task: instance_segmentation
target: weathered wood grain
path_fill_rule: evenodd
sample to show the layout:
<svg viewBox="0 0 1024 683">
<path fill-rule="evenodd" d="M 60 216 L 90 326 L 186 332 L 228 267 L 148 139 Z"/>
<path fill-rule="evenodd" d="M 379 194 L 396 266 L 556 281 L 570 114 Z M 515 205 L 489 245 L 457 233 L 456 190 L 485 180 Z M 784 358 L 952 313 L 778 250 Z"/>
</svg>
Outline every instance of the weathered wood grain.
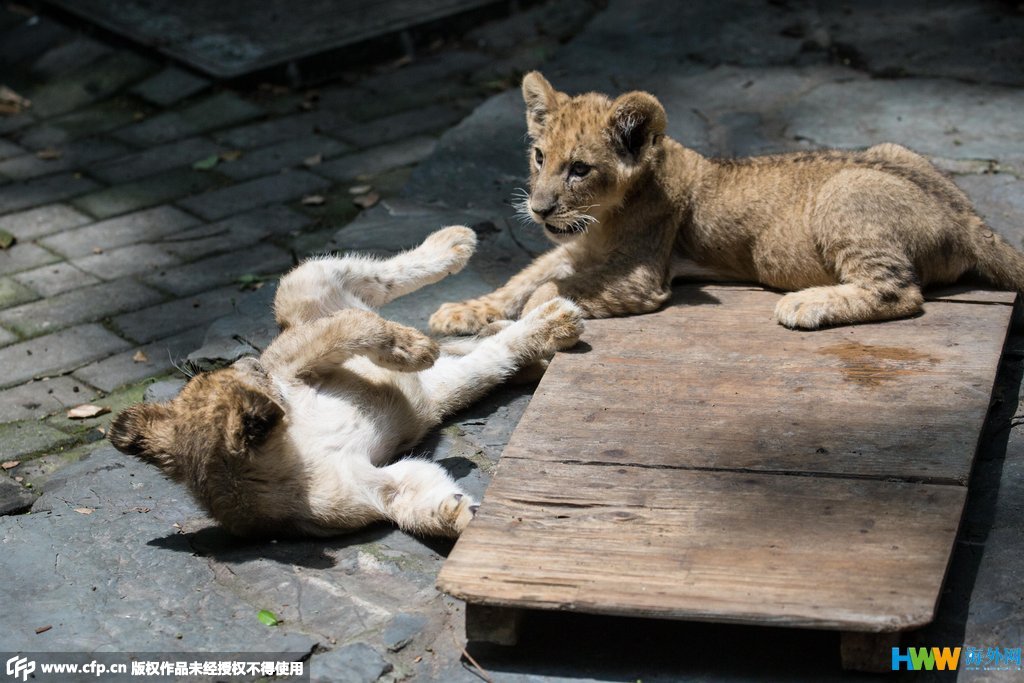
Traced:
<svg viewBox="0 0 1024 683">
<path fill-rule="evenodd" d="M 472 603 L 612 614 L 869 631 L 904 630 L 931 620 L 966 494 L 963 487 L 776 475 L 699 472 L 630 466 L 605 467 L 503 458 L 480 512 L 451 553 L 437 579 L 441 590 Z"/>
<path fill-rule="evenodd" d="M 965 483 L 989 402 L 994 373 L 1008 325 L 1010 307 L 936 301 L 927 303 L 925 315 L 913 319 L 808 332 L 786 330 L 769 319 L 779 294 L 738 288 L 682 288 L 669 308 L 649 316 L 589 321 L 584 339 L 590 350 L 560 355 L 547 372 L 507 449 L 509 454 L 541 460 L 643 464 L 671 467 L 790 472 Z"/>
</svg>

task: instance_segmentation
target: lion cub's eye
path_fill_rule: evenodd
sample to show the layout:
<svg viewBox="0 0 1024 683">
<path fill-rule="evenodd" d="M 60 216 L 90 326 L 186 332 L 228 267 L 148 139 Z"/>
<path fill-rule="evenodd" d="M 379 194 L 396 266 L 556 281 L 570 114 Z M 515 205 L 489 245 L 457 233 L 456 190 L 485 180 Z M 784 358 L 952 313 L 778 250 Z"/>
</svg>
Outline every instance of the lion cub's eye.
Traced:
<svg viewBox="0 0 1024 683">
<path fill-rule="evenodd" d="M 583 162 L 577 161 L 570 166 L 569 173 L 571 176 L 580 177 L 584 177 L 592 170 L 591 166 Z"/>
<path fill-rule="evenodd" d="M 534 151 L 535 160 L 538 166 L 543 165 L 544 157 L 543 153 L 539 148 L 535 148 Z"/>
</svg>

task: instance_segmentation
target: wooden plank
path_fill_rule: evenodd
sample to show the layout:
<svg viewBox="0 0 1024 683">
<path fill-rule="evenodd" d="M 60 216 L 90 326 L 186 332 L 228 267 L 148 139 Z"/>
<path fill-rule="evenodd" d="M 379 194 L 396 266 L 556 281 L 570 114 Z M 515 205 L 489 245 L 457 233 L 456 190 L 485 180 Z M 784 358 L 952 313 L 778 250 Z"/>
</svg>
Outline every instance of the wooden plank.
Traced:
<svg viewBox="0 0 1024 683">
<path fill-rule="evenodd" d="M 535 461 L 504 457 L 476 519 L 463 534 L 439 574 L 438 587 L 452 595 L 474 604 L 862 631 L 898 631 L 931 621 L 966 494 L 963 487 L 863 480 L 676 470 L 623 465 L 615 467 Z"/>
<path fill-rule="evenodd" d="M 967 480 L 1016 295 L 963 289 L 936 292 L 922 315 L 913 319 L 811 332 L 791 332 L 770 321 L 779 294 L 738 286 L 708 285 L 679 287 L 669 308 L 648 316 L 588 322 L 584 348 L 555 357 L 510 441 L 478 515 L 457 544 L 437 579 L 440 588 L 473 604 L 519 609 L 533 608 L 842 630 L 848 663 L 867 662 L 882 639 L 856 637 L 856 632 L 891 633 L 921 626 L 932 619 L 964 505 Z"/>
<path fill-rule="evenodd" d="M 745 288 L 691 286 L 678 289 L 671 306 L 653 315 L 588 322 L 584 351 L 559 355 L 546 374 L 507 449 L 507 455 L 531 459 L 616 464 L 641 463 L 651 466 L 836 475 L 964 484 L 967 480 L 976 444 L 988 407 L 994 374 L 1012 310 L 1004 305 L 975 305 L 946 301 L 927 302 L 925 315 L 912 319 L 807 332 L 788 330 L 770 321 L 779 294 Z"/>
</svg>

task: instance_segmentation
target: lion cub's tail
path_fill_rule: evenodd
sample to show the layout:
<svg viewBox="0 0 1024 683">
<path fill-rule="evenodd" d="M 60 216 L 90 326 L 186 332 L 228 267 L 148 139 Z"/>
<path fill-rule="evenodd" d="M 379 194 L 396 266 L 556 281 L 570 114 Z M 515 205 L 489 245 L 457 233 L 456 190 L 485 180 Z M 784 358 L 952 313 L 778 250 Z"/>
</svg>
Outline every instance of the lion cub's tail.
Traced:
<svg viewBox="0 0 1024 683">
<path fill-rule="evenodd" d="M 974 233 L 974 250 L 977 263 L 976 268 L 983 277 L 1000 287 L 1024 292 L 1024 255 L 1005 241 L 987 226 L 979 222 Z"/>
</svg>

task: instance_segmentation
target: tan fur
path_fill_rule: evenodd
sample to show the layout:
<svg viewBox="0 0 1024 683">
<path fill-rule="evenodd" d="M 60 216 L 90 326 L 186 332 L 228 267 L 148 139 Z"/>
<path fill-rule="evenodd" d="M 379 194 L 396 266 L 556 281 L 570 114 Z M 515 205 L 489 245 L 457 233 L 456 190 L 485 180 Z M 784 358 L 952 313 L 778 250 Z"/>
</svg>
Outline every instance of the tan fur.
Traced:
<svg viewBox="0 0 1024 683">
<path fill-rule="evenodd" d="M 324 535 L 356 529 L 378 520 L 390 520 L 412 533 L 454 536 L 470 521 L 477 506 L 440 466 L 429 461 L 412 458 L 390 461 L 416 444 L 429 429 L 516 372 L 576 343 L 582 330 L 581 311 L 563 298 L 549 301 L 518 322 L 500 325 L 479 339 L 461 341 L 449 348 L 408 327 L 386 320 L 369 310 L 463 268 L 477 242 L 472 230 L 456 225 L 433 234 L 418 248 L 383 261 L 355 256 L 311 260 L 282 278 L 273 306 L 283 330 L 258 359 L 246 358 L 225 369 L 195 376 L 173 401 L 163 404 L 140 404 L 124 410 L 110 427 L 109 440 L 120 450 L 153 463 L 174 480 L 183 483 L 206 510 L 230 531 L 243 536 Z"/>
<path fill-rule="evenodd" d="M 774 315 L 783 326 L 806 329 L 914 315 L 922 310 L 922 286 L 952 282 L 973 270 L 999 287 L 1024 289 L 1024 257 L 986 227 L 962 192 L 924 158 L 897 144 L 882 144 L 860 152 L 821 151 L 732 160 L 708 159 L 665 136 L 666 115 L 658 100 L 646 93 L 632 91 L 614 100 L 593 92 L 574 97 L 558 92 L 536 71 L 524 77 L 523 88 L 530 138 L 531 193 L 519 210 L 544 227 L 547 236 L 560 245 L 543 255 L 495 292 L 471 301 L 443 304 L 429 321 L 433 331 L 449 334 L 472 334 L 494 319 L 513 318 L 556 295 L 571 298 L 592 318 L 654 311 L 668 298 L 671 278 L 681 275 L 750 281 L 793 292 L 781 298 Z"/>
</svg>

